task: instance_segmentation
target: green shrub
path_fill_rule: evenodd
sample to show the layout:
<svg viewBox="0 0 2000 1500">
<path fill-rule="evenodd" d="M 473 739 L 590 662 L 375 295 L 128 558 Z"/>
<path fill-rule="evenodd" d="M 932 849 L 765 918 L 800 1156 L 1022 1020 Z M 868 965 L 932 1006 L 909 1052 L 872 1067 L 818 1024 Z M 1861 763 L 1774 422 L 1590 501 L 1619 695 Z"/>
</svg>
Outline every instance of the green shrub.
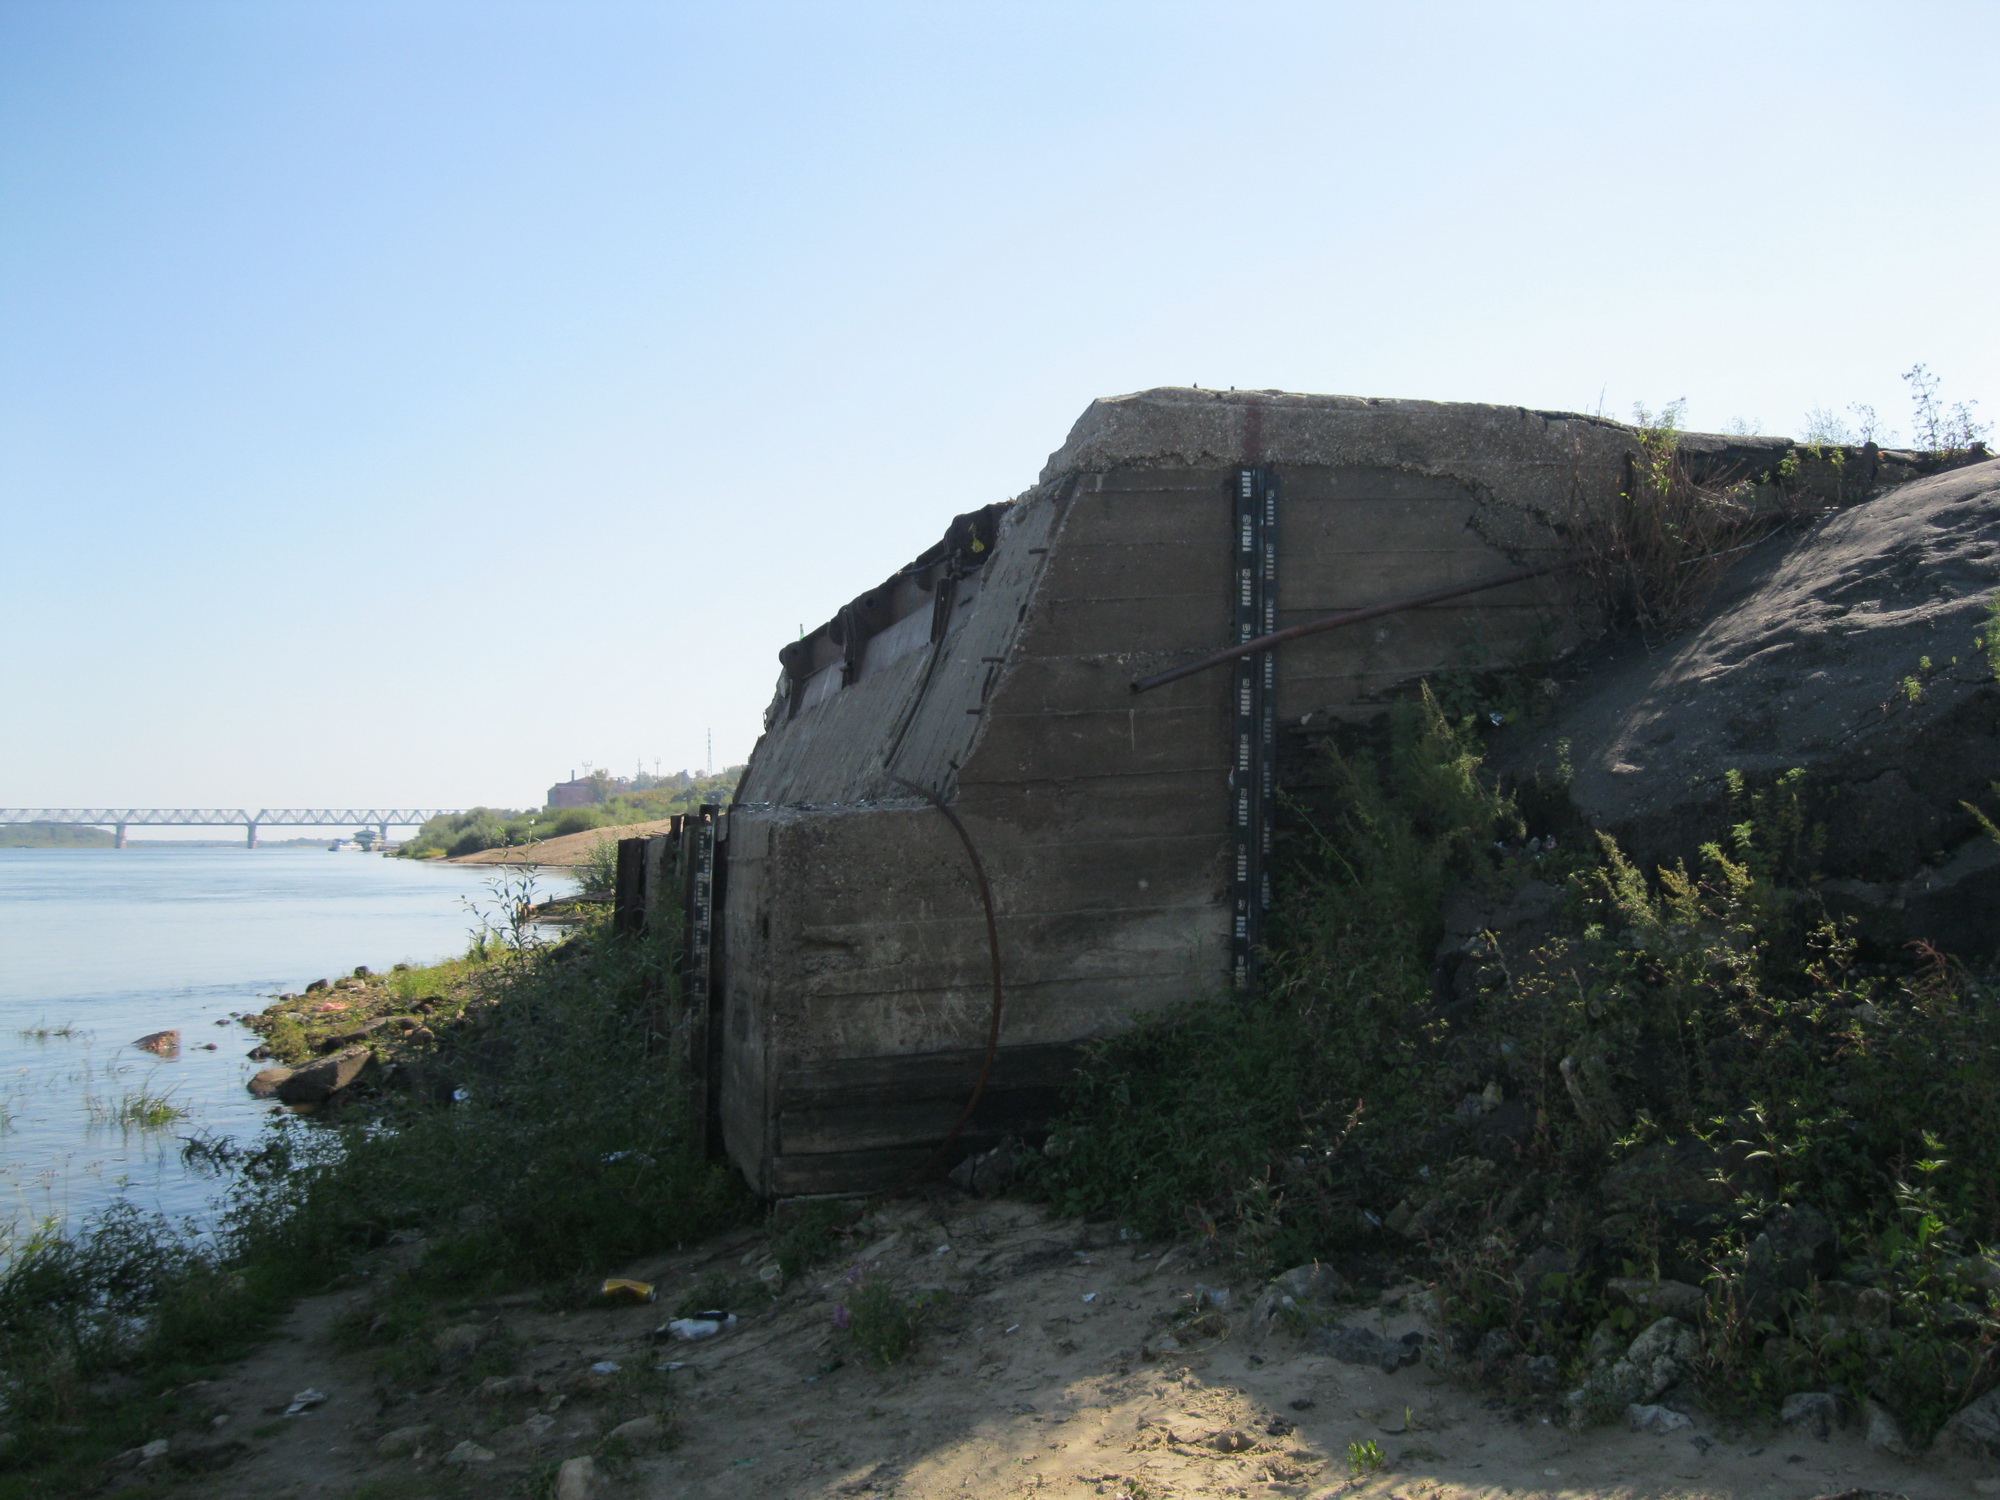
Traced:
<svg viewBox="0 0 2000 1500">
<path fill-rule="evenodd" d="M 1590 1348 L 1636 1333 L 1640 1312 L 1607 1288 L 1611 1277 L 1668 1277 L 1707 1289 L 1701 1378 L 1713 1398 L 1740 1409 L 1773 1407 L 1787 1393 L 1837 1383 L 1885 1402 L 1919 1439 L 1995 1379 L 2000 1333 L 2000 1127 L 2000 1000 L 1991 984 L 1936 952 L 1875 952 L 1822 908 L 1812 883 L 1821 840 L 1805 778 L 1794 772 L 1757 788 L 1731 777 L 1732 820 L 1694 867 L 1644 872 L 1610 840 L 1523 844 L 1514 804 L 1483 780 L 1468 724 L 1449 724 L 1427 696 L 1400 714 L 1388 752 L 1335 760 L 1333 805 L 1282 883 L 1264 994 L 1248 1001 L 1217 999 L 1152 1020 L 1093 1049 L 1053 1132 L 1038 1186 L 1064 1212 L 1115 1216 L 1149 1233 L 1192 1229 L 1267 1267 L 1348 1254 L 1395 1255 L 1436 1285 L 1441 1315 L 1463 1355 L 1491 1334 L 1510 1356 L 1491 1369 L 1522 1399 L 1548 1399 L 1590 1368 Z M 1536 938 L 1475 939 L 1459 971 L 1435 970 L 1443 895 L 1456 887 L 1499 907 L 1530 876 L 1564 887 L 1564 903 Z M 1774 1280 L 1754 1242 L 1784 1212 L 1833 1231 L 1811 1270 Z M 1475 1127 L 1500 1106 L 1510 1131 L 1497 1141 Z"/>
<path fill-rule="evenodd" d="M 923 1333 L 941 1311 L 941 1298 L 936 1293 L 907 1299 L 884 1282 L 859 1273 L 850 1277 L 851 1288 L 836 1313 L 836 1325 L 844 1328 L 854 1346 L 875 1366 L 885 1367 L 902 1362 L 913 1352 Z"/>
<path fill-rule="evenodd" d="M 1437 1089 L 1420 1064 L 1431 963 L 1445 890 L 1461 879 L 1490 874 L 1493 839 L 1518 827 L 1512 806 L 1482 783 L 1471 731 L 1446 721 L 1428 694 L 1398 710 L 1382 766 L 1363 756 L 1334 756 L 1327 801 L 1338 810 L 1326 826 L 1306 829 L 1306 848 L 1282 888 L 1265 992 L 1251 1001 L 1212 1000 L 1157 1017 L 1094 1047 L 1071 1090 L 1071 1107 L 1055 1129 L 1042 1187 L 1064 1213 L 1117 1216 L 1150 1234 L 1227 1226 L 1258 1241 L 1262 1255 L 1289 1263 L 1350 1239 L 1366 1224 L 1355 1216 L 1357 1186 L 1389 1183 L 1415 1162 L 1393 1124 L 1421 1113 Z"/>
</svg>

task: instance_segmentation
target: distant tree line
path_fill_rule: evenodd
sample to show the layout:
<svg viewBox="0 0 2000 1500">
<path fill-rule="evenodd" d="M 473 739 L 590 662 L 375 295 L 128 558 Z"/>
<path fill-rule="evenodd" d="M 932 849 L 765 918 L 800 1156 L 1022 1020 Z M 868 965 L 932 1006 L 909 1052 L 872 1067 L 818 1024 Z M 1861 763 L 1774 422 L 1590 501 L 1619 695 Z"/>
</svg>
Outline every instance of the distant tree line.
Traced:
<svg viewBox="0 0 2000 1500">
<path fill-rule="evenodd" d="M 514 847 L 602 827 L 658 820 L 693 810 L 703 804 L 728 802 L 745 768 L 738 765 L 705 777 L 694 777 L 682 784 L 675 778 L 645 790 L 616 794 L 590 806 L 558 809 L 545 807 L 526 812 L 481 807 L 431 818 L 397 852 L 404 857 L 423 858 L 460 857 L 491 848 Z"/>
</svg>

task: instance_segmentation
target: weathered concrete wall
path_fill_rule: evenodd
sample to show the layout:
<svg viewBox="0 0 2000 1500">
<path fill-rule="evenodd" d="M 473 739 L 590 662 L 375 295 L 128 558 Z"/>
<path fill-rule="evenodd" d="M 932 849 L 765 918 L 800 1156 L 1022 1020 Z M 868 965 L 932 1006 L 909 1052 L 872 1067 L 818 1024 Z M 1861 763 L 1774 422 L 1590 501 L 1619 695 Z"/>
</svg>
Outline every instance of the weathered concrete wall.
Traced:
<svg viewBox="0 0 2000 1500">
<path fill-rule="evenodd" d="M 1002 1055 L 965 1147 L 1045 1118 L 1075 1045 L 1159 1006 L 1225 995 L 1230 674 L 1212 671 L 1136 697 L 1130 681 L 1224 645 L 1231 629 L 1233 474 L 1244 463 L 1277 467 L 1281 485 L 1280 625 L 1491 575 L 1556 555 L 1564 508 L 1616 489 L 1636 439 L 1616 423 L 1507 408 L 1169 389 L 1093 403 L 1031 491 L 979 526 L 961 516 L 951 537 L 796 647 L 728 822 L 729 893 L 722 926 L 723 1126 L 730 1153 L 760 1190 L 780 1194 L 886 1187 L 926 1161 L 960 1114 L 982 1060 L 990 997 L 983 916 L 964 855 L 943 816 L 890 779 L 890 773 L 938 792 L 960 813 L 993 878 L 1007 982 Z M 1542 580 L 1294 643 L 1279 657 L 1279 712 L 1287 723 L 1376 713 L 1385 689 L 1447 666 L 1497 665 L 1560 625 L 1553 585 Z"/>
</svg>

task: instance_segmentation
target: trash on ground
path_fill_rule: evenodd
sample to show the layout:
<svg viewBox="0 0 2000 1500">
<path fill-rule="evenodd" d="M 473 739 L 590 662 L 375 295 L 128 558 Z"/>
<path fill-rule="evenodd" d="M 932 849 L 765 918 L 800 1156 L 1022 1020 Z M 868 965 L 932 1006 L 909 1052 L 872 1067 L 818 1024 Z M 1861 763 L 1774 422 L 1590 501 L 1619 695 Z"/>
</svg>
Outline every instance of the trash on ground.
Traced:
<svg viewBox="0 0 2000 1500">
<path fill-rule="evenodd" d="M 621 1278 L 606 1278 L 601 1285 L 601 1294 L 610 1300 L 638 1303 L 651 1303 L 657 1301 L 656 1287 L 651 1283 Z"/>
<path fill-rule="evenodd" d="M 295 1394 L 285 1411 L 286 1416 L 301 1414 L 325 1402 L 328 1398 L 325 1393 L 313 1388 L 308 1388 Z"/>
<path fill-rule="evenodd" d="M 734 1327 L 738 1321 L 736 1315 L 718 1310 L 706 1310 L 693 1317 L 671 1320 L 666 1326 L 669 1336 L 675 1340 L 693 1342 L 713 1337 Z"/>
</svg>

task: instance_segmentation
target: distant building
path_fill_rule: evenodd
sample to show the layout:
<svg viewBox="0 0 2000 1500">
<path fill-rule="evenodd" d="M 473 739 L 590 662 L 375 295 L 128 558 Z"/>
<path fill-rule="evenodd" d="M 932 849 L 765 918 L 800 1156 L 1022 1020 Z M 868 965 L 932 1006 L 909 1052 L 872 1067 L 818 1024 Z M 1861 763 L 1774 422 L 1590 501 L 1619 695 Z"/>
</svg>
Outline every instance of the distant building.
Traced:
<svg viewBox="0 0 2000 1500">
<path fill-rule="evenodd" d="M 615 778 L 600 769 L 583 778 L 575 778 L 573 772 L 571 780 L 551 786 L 548 791 L 546 806 L 552 809 L 577 808 L 599 804 L 633 789 L 630 781 L 624 778 Z"/>
</svg>

